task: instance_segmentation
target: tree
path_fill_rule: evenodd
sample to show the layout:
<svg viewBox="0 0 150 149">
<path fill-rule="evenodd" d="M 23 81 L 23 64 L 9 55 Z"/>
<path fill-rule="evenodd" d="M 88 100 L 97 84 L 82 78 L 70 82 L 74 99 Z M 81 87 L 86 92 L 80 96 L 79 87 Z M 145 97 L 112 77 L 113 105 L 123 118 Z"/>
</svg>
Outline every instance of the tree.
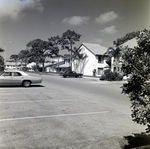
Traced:
<svg viewBox="0 0 150 149">
<path fill-rule="evenodd" d="M 0 71 L 4 70 L 4 59 L 0 54 Z M 4 49 L 0 48 L 0 52 L 4 52 Z"/>
<path fill-rule="evenodd" d="M 146 131 L 150 133 L 150 84 L 148 81 L 150 77 L 150 30 L 144 29 L 144 30 L 140 32 L 137 36 L 137 43 L 138 45 L 136 47 L 132 48 L 127 47 L 123 48 L 123 56 L 122 54 L 123 61 L 122 70 L 125 75 L 129 75 L 130 73 L 130 78 L 127 83 L 124 83 L 122 87 L 122 93 L 126 94 L 129 96 L 131 103 L 132 112 L 131 116 L 133 121 L 139 124 L 146 125 L 147 125 L 147 127 Z"/>
<path fill-rule="evenodd" d="M 50 55 L 48 56 L 53 57 L 54 54 L 55 56 L 60 54 L 59 53 L 59 52 L 61 48 L 60 45 L 60 37 L 58 35 L 53 37 L 48 38 L 48 39 L 50 46 L 50 52 L 49 50 L 50 54 Z"/>
<path fill-rule="evenodd" d="M 18 59 L 21 60 L 21 64 L 23 61 L 26 65 L 27 64 L 29 57 L 28 59 L 29 53 L 29 51 L 27 50 L 21 50 L 18 54 Z"/>
<path fill-rule="evenodd" d="M 15 61 L 16 69 L 17 67 L 18 55 L 16 54 L 12 54 L 10 57 L 10 59 L 12 59 Z"/>
<path fill-rule="evenodd" d="M 51 57 L 56 56 L 58 57 L 58 63 L 59 63 L 59 59 L 61 55 L 60 56 L 59 52 L 61 49 L 60 40 L 61 40 L 59 36 L 59 35 L 56 36 L 48 38 L 48 40 L 51 46 L 50 55 L 49 57 L 53 58 Z M 59 69 L 59 65 L 58 66 L 58 71 Z M 53 62 L 52 65 L 54 64 Z"/>
<path fill-rule="evenodd" d="M 15 62 L 18 58 L 18 55 L 16 54 L 14 54 L 10 56 L 10 59 L 13 59 Z"/>
<path fill-rule="evenodd" d="M 34 39 L 36 40 L 31 41 L 26 45 L 28 50 L 29 50 L 29 56 L 32 61 L 36 61 L 34 62 L 38 65 L 40 63 L 42 63 L 42 71 L 44 71 L 44 64 L 47 57 L 51 57 L 57 53 L 54 49 L 53 44 L 50 44 L 52 43 L 48 41 L 44 41 L 40 39 Z"/>
<path fill-rule="evenodd" d="M 5 50 L 1 48 L 0 47 L 0 52 L 4 52 Z"/>
<path fill-rule="evenodd" d="M 62 44 L 62 49 L 67 49 L 71 54 L 70 59 L 71 65 L 72 63 L 72 58 L 74 55 L 75 53 L 77 55 L 78 50 L 77 52 L 76 47 L 73 47 L 73 46 L 75 43 L 80 41 L 80 39 L 81 35 L 76 33 L 75 31 L 67 30 L 67 31 L 63 33 L 61 38 L 60 41 L 61 46 Z"/>
<path fill-rule="evenodd" d="M 22 67 L 20 68 L 23 70 L 27 70 L 27 67 L 26 66 L 30 59 L 29 56 L 29 51 L 27 50 L 21 50 L 18 54 L 18 58 L 21 62 L 21 66 L 22 66 L 23 62 L 24 63 L 24 67 Z"/>
<path fill-rule="evenodd" d="M 130 40 L 137 37 L 139 35 L 140 31 L 133 31 L 135 32 L 128 33 L 123 37 L 119 38 L 113 42 L 116 47 L 120 46 L 121 45 L 129 40 Z"/>
<path fill-rule="evenodd" d="M 108 55 L 108 57 L 106 62 L 111 68 L 111 57 L 115 57 L 113 58 L 117 59 L 121 56 L 122 50 L 122 45 L 126 42 L 132 39 L 137 37 L 139 35 L 140 31 L 133 31 L 135 32 L 128 33 L 123 37 L 116 39 L 118 40 L 113 41 L 113 43 L 114 47 L 109 47 L 105 53 L 104 54 L 104 55 Z"/>
<path fill-rule="evenodd" d="M 111 59 L 113 56 L 116 60 L 117 59 L 121 56 L 121 48 L 119 46 L 115 46 L 115 48 L 111 47 L 109 47 L 105 53 L 102 55 L 105 56 L 107 55 L 108 57 L 106 61 L 106 62 L 111 68 Z"/>
<path fill-rule="evenodd" d="M 0 71 L 3 71 L 4 69 L 4 59 L 0 54 Z"/>
</svg>

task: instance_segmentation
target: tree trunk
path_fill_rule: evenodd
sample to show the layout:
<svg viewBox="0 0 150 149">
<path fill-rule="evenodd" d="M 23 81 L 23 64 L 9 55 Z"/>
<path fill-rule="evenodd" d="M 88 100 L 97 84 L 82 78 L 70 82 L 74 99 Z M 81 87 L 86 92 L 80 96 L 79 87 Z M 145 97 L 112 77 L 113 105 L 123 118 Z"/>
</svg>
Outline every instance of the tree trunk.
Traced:
<svg viewBox="0 0 150 149">
<path fill-rule="evenodd" d="M 43 61 L 42 64 L 42 72 L 44 72 L 44 62 L 46 61 Z"/>
</svg>

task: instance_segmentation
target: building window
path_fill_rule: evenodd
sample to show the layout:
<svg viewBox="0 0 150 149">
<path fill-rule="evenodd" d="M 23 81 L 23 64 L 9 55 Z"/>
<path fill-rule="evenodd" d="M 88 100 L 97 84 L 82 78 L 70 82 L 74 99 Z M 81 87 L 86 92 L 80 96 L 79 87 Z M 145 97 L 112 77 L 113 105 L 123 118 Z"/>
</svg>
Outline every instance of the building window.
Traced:
<svg viewBox="0 0 150 149">
<path fill-rule="evenodd" d="M 98 75 L 103 75 L 104 70 L 102 69 L 104 68 L 98 68 Z"/>
<path fill-rule="evenodd" d="M 98 55 L 98 63 L 104 63 L 104 57 L 102 55 Z"/>
</svg>

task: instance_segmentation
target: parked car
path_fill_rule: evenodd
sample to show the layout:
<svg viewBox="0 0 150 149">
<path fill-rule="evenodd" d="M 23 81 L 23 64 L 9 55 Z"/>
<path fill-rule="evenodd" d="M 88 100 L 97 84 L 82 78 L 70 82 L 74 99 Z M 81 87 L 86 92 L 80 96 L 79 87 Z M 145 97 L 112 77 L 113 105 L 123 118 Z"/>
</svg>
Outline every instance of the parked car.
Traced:
<svg viewBox="0 0 150 149">
<path fill-rule="evenodd" d="M 0 86 L 16 85 L 21 85 L 25 87 L 29 87 L 31 84 L 40 83 L 42 82 L 42 78 L 40 77 L 35 76 L 31 76 L 26 73 L 22 71 L 16 70 L 7 70 L 3 71 L 0 75 Z"/>
<path fill-rule="evenodd" d="M 62 76 L 65 72 L 66 71 L 61 71 L 58 73 Z"/>
<path fill-rule="evenodd" d="M 60 75 L 62 76 L 63 74 L 68 72 L 72 70 L 71 69 L 68 69 L 60 71 Z"/>
<path fill-rule="evenodd" d="M 62 74 L 64 75 L 62 75 L 64 78 L 69 77 L 73 77 L 77 78 L 78 77 L 82 77 L 83 75 L 84 74 L 77 73 L 74 71 L 68 71 Z"/>
</svg>

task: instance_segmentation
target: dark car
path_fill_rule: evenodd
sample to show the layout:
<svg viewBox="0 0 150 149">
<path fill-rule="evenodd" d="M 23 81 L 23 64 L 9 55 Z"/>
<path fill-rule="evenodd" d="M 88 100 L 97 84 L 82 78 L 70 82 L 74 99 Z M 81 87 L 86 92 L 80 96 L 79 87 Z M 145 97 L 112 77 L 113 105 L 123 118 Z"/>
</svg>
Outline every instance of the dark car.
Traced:
<svg viewBox="0 0 150 149">
<path fill-rule="evenodd" d="M 62 75 L 64 78 L 69 77 L 75 77 L 76 78 L 84 76 L 82 75 L 84 74 L 77 73 L 74 71 L 68 71 L 62 74 L 64 75 Z"/>
<path fill-rule="evenodd" d="M 63 74 L 71 71 L 70 69 L 65 69 L 67 70 L 60 71 L 60 75 L 62 76 Z"/>
</svg>

